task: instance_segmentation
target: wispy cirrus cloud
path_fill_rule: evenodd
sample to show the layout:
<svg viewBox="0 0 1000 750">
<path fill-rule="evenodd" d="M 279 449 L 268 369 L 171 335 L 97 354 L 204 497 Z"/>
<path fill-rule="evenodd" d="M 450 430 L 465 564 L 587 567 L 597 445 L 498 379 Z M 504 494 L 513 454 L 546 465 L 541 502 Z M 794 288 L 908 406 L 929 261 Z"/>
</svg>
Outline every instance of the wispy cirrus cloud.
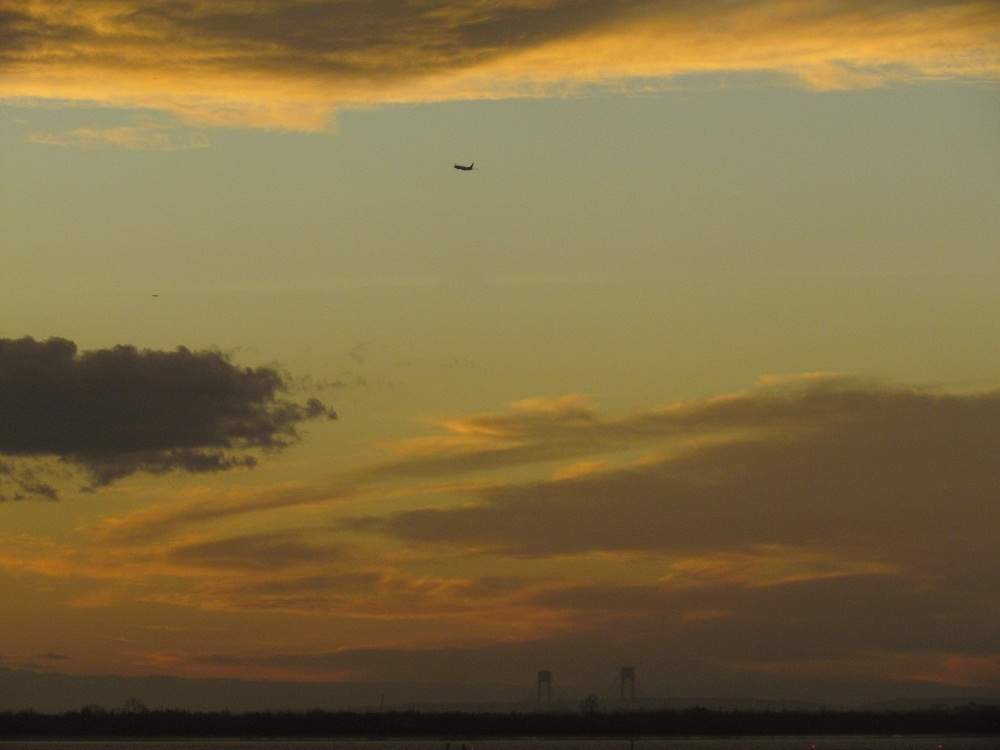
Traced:
<svg viewBox="0 0 1000 750">
<path fill-rule="evenodd" d="M 208 138 L 203 133 L 186 131 L 174 125 L 150 121 L 142 121 L 136 124 L 102 128 L 78 128 L 67 131 L 39 131 L 30 133 L 28 137 L 29 142 L 46 145 L 87 150 L 107 148 L 113 148 L 137 151 L 180 151 L 207 148 L 209 144 Z"/>
<path fill-rule="evenodd" d="M 998 79 L 1000 12 L 991 0 L 881 0 L 860 4 L 781 0 L 713 0 L 697 3 L 662 0 L 528 0 L 341 3 L 330 0 L 259 0 L 253 3 L 218 0 L 179 4 L 162 0 L 99 0 L 84 4 L 64 0 L 0 1 L 0 96 L 94 101 L 122 106 L 149 106 L 202 122 L 315 130 L 325 127 L 334 107 L 400 102 L 565 94 L 589 85 L 619 85 L 638 79 L 647 82 L 687 73 L 732 71 L 775 72 L 792 75 L 817 88 L 847 88 L 928 77 Z"/>
<path fill-rule="evenodd" d="M 876 398 L 883 392 L 873 385 L 829 373 L 814 373 L 785 378 L 764 376 L 754 391 L 676 403 L 619 417 L 603 415 L 584 395 L 526 399 L 510 404 L 507 410 L 440 419 L 436 423 L 445 433 L 401 441 L 389 446 L 394 456 L 359 473 L 368 480 L 446 476 L 511 469 L 520 466 L 629 452 L 644 446 L 667 443 L 688 444 L 694 438 L 716 439 L 731 435 L 804 429 L 842 414 L 839 392 L 850 390 Z M 562 468 L 560 478 L 571 478 L 575 472 L 571 466 Z"/>
<path fill-rule="evenodd" d="M 321 566 L 342 560 L 346 553 L 339 547 L 306 539 L 299 535 L 287 532 L 253 534 L 235 537 L 215 538 L 188 542 L 173 546 L 165 553 L 165 563 L 217 570 L 242 570 L 251 571 L 272 570 L 305 566 Z"/>
<path fill-rule="evenodd" d="M 964 540 L 949 555 L 983 555 L 990 542 L 980 531 L 998 520 L 998 508 L 982 501 L 1000 481 L 994 456 L 1000 448 L 1000 392 L 951 393 L 881 384 L 834 376 L 814 376 L 797 380 L 769 381 L 746 393 L 680 403 L 619 418 L 607 418 L 572 401 L 530 412 L 519 406 L 506 413 L 476 415 L 447 424 L 451 435 L 419 446 L 405 445 L 399 459 L 377 468 L 376 476 L 448 475 L 621 452 L 628 448 L 646 450 L 646 459 L 576 476 L 499 484 L 475 494 L 475 501 L 357 519 L 352 527 L 412 542 L 461 544 L 518 555 L 558 555 L 600 550 L 697 550 L 758 544 L 879 550 L 883 539 L 892 539 L 893 554 L 914 558 L 952 531 Z"/>
</svg>

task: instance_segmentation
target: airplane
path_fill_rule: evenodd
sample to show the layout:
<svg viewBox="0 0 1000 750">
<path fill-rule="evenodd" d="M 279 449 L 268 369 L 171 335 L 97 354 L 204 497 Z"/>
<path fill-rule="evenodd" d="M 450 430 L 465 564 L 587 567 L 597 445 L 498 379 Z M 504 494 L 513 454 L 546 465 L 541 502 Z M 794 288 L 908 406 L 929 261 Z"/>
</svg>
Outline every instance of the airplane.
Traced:
<svg viewBox="0 0 1000 750">
<path fill-rule="evenodd" d="M 458 170 L 465 171 L 470 171 L 474 170 L 474 166 L 475 162 L 472 162 L 470 165 L 466 166 L 458 164 L 454 164 L 454 168 Z"/>
</svg>

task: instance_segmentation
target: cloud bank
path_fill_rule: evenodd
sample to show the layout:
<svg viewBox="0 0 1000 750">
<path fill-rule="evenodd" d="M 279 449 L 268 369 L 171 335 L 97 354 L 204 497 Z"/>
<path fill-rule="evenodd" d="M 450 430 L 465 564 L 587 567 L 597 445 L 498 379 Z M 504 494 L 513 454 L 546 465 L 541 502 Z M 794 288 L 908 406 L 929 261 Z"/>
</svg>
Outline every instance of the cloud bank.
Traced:
<svg viewBox="0 0 1000 750">
<path fill-rule="evenodd" d="M 543 556 L 622 551 L 662 551 L 686 555 L 758 545 L 779 545 L 879 557 L 884 553 L 914 563 L 944 546 L 937 563 L 960 558 L 980 572 L 987 566 L 998 573 L 989 530 L 1000 521 L 1000 506 L 993 499 L 1000 480 L 1000 392 L 946 393 L 832 376 L 812 376 L 768 381 L 745 393 L 684 402 L 619 418 L 607 418 L 577 400 L 523 403 L 506 413 L 483 414 L 445 422 L 449 435 L 401 445 L 399 458 L 373 469 L 376 477 L 460 474 L 642 451 L 640 458 L 568 476 L 487 486 L 462 505 L 417 508 L 392 515 L 355 519 L 353 527 L 412 542 L 455 544 L 512 555 Z"/>
<path fill-rule="evenodd" d="M 0 339 L 0 480 L 13 489 L 13 498 L 36 496 L 55 498 L 55 490 L 47 481 L 65 467 L 84 472 L 91 488 L 104 486 L 138 472 L 213 472 L 256 465 L 258 453 L 284 449 L 299 439 L 298 426 L 306 420 L 337 415 L 318 400 L 297 403 L 280 397 L 285 386 L 281 373 L 270 367 L 240 368 L 218 351 L 193 352 L 181 346 L 174 351 L 140 350 L 130 346 L 80 352 L 72 341 L 56 338 L 43 341 L 24 339 Z"/>
<path fill-rule="evenodd" d="M 1000 518 L 1000 390 L 946 391 L 825 374 L 765 378 L 746 391 L 676 402 L 623 415 L 608 414 L 580 396 L 519 401 L 505 409 L 442 419 L 437 434 L 397 443 L 389 460 L 343 473 L 326 488 L 286 486 L 132 510 L 82 530 L 86 540 L 74 549 L 10 539 L 0 552 L 0 568 L 14 574 L 83 580 L 109 602 L 143 602 L 263 622 L 280 615 L 280 626 L 263 643 L 175 645 L 169 668 L 180 674 L 238 675 L 271 678 L 470 681 L 484 672 L 509 685 L 528 684 L 538 668 L 553 668 L 563 683 L 599 688 L 620 664 L 638 664 L 649 694 L 797 696 L 823 700 L 925 695 L 1000 695 L 1000 562 L 994 550 Z M 287 628 L 319 621 L 319 635 L 299 639 Z"/>
<path fill-rule="evenodd" d="M 822 0 L 505 0 L 455 0 L 344 2 L 333 0 L 203 0 L 197 3 L 162 0 L 0 0 L 0 97 L 98 102 L 127 107 L 153 107 L 199 122 L 313 130 L 325 128 L 334 107 L 388 103 L 564 94 L 592 84 L 617 86 L 630 81 L 643 85 L 681 74 L 738 71 L 788 73 L 817 88 L 846 88 L 928 77 L 1000 78 L 1000 8 L 990 0 L 876 0 L 864 3 L 835 3 Z"/>
</svg>

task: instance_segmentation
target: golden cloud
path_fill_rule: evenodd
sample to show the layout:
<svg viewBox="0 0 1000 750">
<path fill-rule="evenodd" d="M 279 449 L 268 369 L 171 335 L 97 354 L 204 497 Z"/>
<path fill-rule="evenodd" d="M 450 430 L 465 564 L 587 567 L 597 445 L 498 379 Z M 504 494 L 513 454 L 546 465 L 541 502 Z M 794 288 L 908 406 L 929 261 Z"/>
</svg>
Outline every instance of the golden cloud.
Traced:
<svg viewBox="0 0 1000 750">
<path fill-rule="evenodd" d="M 567 94 L 588 86 L 648 86 L 681 74 L 734 71 L 787 73 L 818 89 L 849 88 L 925 78 L 1000 79 L 1000 8 L 989 0 L 876 0 L 864 3 L 833 3 L 820 0 L 709 0 L 700 3 L 657 0 L 428 0 L 416 4 L 385 0 L 351 4 L 332 0 L 206 0 L 183 3 L 153 0 L 0 0 L 0 97 L 65 100 L 166 110 L 185 120 L 213 124 L 323 130 L 336 106 Z"/>
<path fill-rule="evenodd" d="M 28 140 L 34 143 L 63 147 L 90 149 L 113 148 L 131 150 L 158 151 L 175 151 L 208 148 L 209 142 L 205 134 L 182 131 L 177 127 L 151 121 L 143 120 L 134 124 L 107 128 L 78 128 L 65 132 L 35 132 L 30 134 Z"/>
</svg>

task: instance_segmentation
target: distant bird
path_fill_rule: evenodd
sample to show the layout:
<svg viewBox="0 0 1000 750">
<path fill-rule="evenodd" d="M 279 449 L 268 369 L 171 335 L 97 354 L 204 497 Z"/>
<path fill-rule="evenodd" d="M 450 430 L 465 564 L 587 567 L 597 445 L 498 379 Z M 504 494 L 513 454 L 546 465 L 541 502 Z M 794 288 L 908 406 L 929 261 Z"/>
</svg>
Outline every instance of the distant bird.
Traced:
<svg viewBox="0 0 1000 750">
<path fill-rule="evenodd" d="M 454 164 L 454 169 L 462 171 L 470 171 L 474 170 L 474 166 L 475 162 L 472 162 L 470 165 L 466 166 L 458 164 Z"/>
</svg>

